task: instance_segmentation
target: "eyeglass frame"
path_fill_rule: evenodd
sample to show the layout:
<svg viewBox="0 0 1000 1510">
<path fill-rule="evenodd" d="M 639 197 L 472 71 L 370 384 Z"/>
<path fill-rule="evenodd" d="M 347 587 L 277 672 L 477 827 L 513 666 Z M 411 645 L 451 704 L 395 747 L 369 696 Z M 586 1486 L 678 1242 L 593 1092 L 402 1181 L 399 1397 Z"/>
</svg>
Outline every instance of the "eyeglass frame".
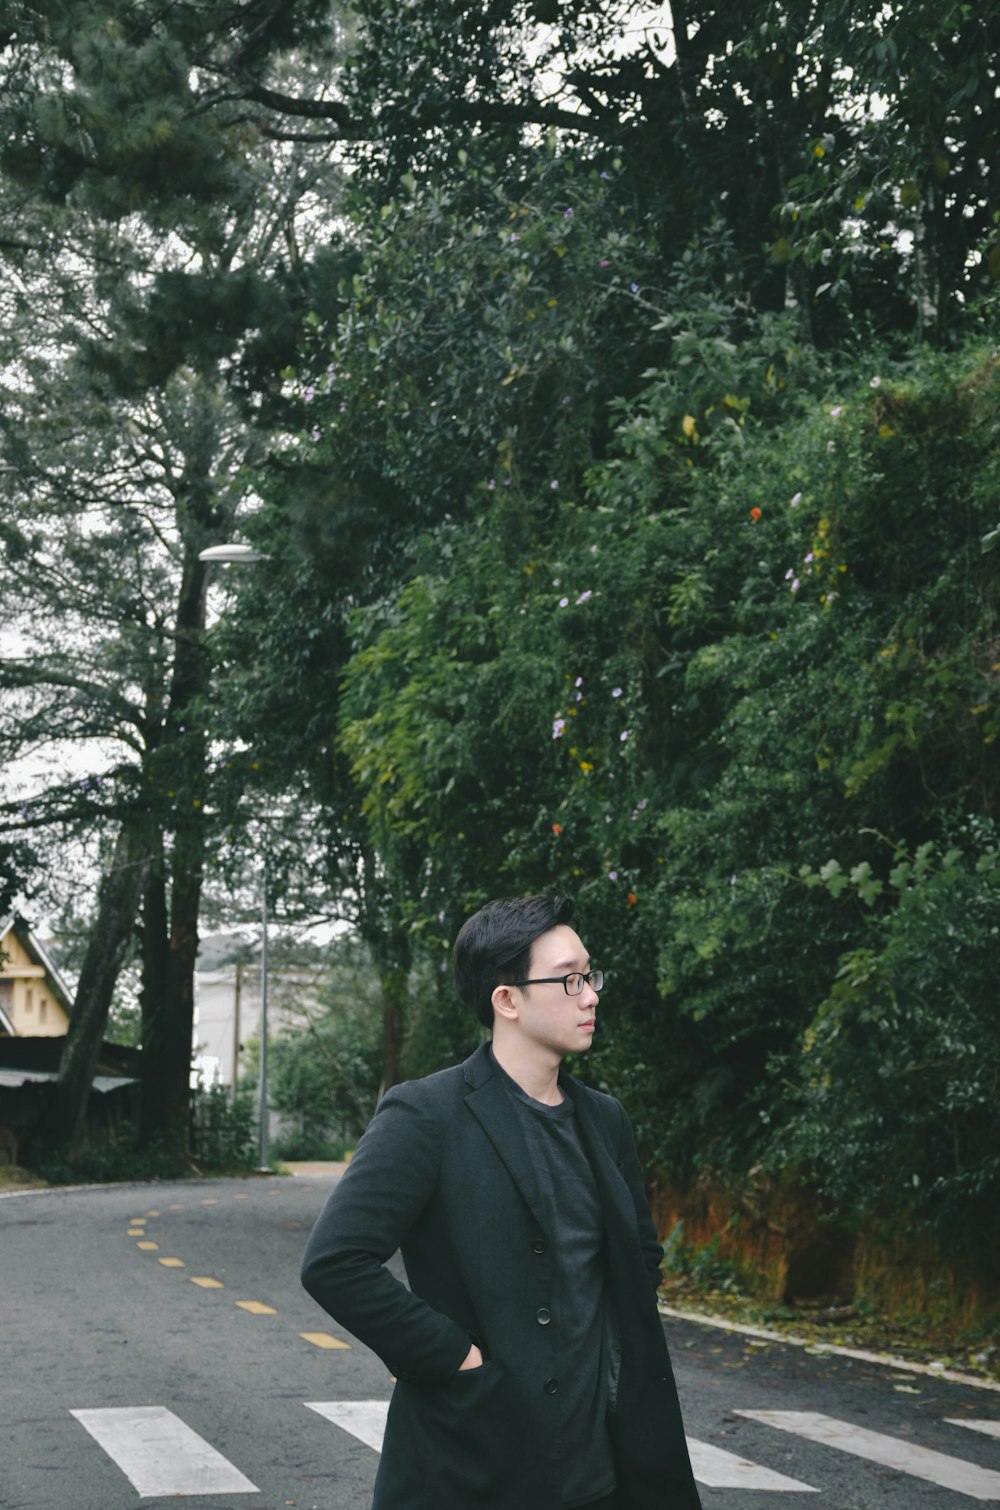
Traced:
<svg viewBox="0 0 1000 1510">
<path fill-rule="evenodd" d="M 510 986 L 521 987 L 533 984 L 552 983 L 561 983 L 565 993 L 570 998 L 582 994 L 583 986 L 576 992 L 570 992 L 567 983 L 570 978 L 577 976 L 591 985 L 596 994 L 603 989 L 605 972 L 599 968 L 586 972 L 576 971 L 568 972 L 565 976 L 537 978 L 508 982 Z M 593 984 L 593 977 L 599 977 L 599 984 Z"/>
</svg>

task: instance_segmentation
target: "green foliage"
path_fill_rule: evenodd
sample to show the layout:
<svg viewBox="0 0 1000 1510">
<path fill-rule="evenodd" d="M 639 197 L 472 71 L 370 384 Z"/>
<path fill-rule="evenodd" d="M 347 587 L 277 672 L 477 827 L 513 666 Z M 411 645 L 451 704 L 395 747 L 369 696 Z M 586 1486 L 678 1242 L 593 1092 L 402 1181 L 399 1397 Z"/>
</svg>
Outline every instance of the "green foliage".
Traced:
<svg viewBox="0 0 1000 1510">
<path fill-rule="evenodd" d="M 254 1106 L 250 1098 L 240 1095 L 231 1098 L 227 1089 L 219 1084 L 208 1088 L 201 1088 L 192 1099 L 192 1124 L 191 1153 L 200 1173 L 253 1169 L 257 1166 L 258 1148 Z"/>
<path fill-rule="evenodd" d="M 269 1044 L 268 1079 L 270 1105 L 297 1128 L 279 1144 L 284 1157 L 316 1157 L 318 1152 L 291 1154 L 288 1147 L 316 1150 L 359 1137 L 375 1110 L 382 1068 L 381 999 L 377 977 L 365 949 L 354 939 L 336 940 L 326 974 L 318 992 L 319 1007 L 309 1011 L 305 1026 L 280 1033 Z"/>
<path fill-rule="evenodd" d="M 336 559 L 339 574 L 363 569 L 372 557 L 384 570 L 419 529 L 446 516 L 482 516 L 498 488 L 522 497 L 572 487 L 602 434 L 609 398 L 631 390 L 648 351 L 649 306 L 641 294 L 651 266 L 651 246 L 620 187 L 620 163 L 600 172 L 567 154 L 545 149 L 527 169 L 504 175 L 486 163 L 445 184 L 408 182 L 368 220 L 363 261 L 341 288 L 343 306 L 333 322 L 314 320 L 314 356 L 298 384 L 306 428 L 282 465 L 328 478 L 326 493 L 303 501 L 302 523 Z"/>
<path fill-rule="evenodd" d="M 788 1130 L 798 1117 L 797 1066 L 818 1007 L 883 897 L 873 819 L 901 845 L 944 842 L 964 814 L 985 813 L 996 800 L 996 567 L 979 545 L 993 508 L 998 411 L 995 365 L 976 353 L 899 368 L 883 355 L 837 384 L 767 320 L 740 343 L 682 338 L 712 306 L 675 319 L 674 363 L 648 376 L 643 395 L 622 409 L 613 454 L 549 515 L 513 496 L 495 498 L 487 525 L 442 528 L 421 542 L 412 578 L 382 616 L 357 616 L 358 648 L 345 681 L 341 742 L 383 855 L 401 845 L 422 856 L 418 886 L 405 894 L 410 925 L 429 959 L 440 961 L 464 914 L 492 894 L 564 887 L 576 895 L 586 942 L 608 972 L 598 1047 L 579 1070 L 625 1096 L 646 1154 L 679 1179 L 705 1164 L 734 1179 L 763 1156 L 800 1163 L 812 1155 Z M 855 912 L 832 906 L 826 889 L 794 878 L 832 853 L 845 857 L 823 873 L 831 893 L 852 888 Z M 988 1130 L 975 1110 L 969 1140 L 982 1189 L 994 1178 Z M 926 1137 L 937 1106 L 918 1083 L 909 1115 Z M 890 1178 L 870 1185 L 872 1205 L 901 1199 Z M 976 1013 L 962 1041 L 981 1054 L 985 1020 Z M 946 1013 L 939 977 L 927 985 L 928 1014 Z M 982 979 L 969 938 L 972 994 Z M 919 957 L 917 934 L 908 931 L 900 948 Z M 848 1194 L 822 1175 L 835 1206 Z M 840 1089 L 831 1085 L 827 1141 Z"/>
<path fill-rule="evenodd" d="M 49 1184 L 83 1184 L 182 1178 L 190 1175 L 191 1168 L 182 1139 L 167 1137 L 157 1138 L 141 1149 L 137 1146 L 135 1130 L 126 1126 L 98 1137 L 87 1147 L 72 1156 L 64 1150 L 50 1150 L 31 1143 L 21 1154 L 23 1165 Z"/>
<path fill-rule="evenodd" d="M 973 1251 L 996 1231 L 996 1196 L 1000 1159 L 995 1112 L 1000 1076 L 1000 1053 L 997 1048 L 995 971 L 1000 930 L 1000 850 L 995 826 L 982 818 L 969 821 L 952 846 L 927 840 L 914 851 L 894 845 L 880 876 L 866 860 L 846 873 L 834 859 L 801 875 L 806 886 L 824 888 L 839 904 L 863 914 L 852 947 L 840 956 L 828 992 L 802 1036 L 796 1113 L 782 1153 L 807 1159 L 821 1188 L 839 1208 L 857 1215 L 905 1209 L 912 1223 L 932 1227 L 954 1248 Z"/>
<path fill-rule="evenodd" d="M 720 1257 L 720 1239 L 718 1234 L 708 1243 L 698 1247 L 685 1239 L 683 1222 L 678 1220 L 664 1242 L 664 1269 L 669 1278 L 691 1280 L 699 1291 L 718 1290 L 728 1294 L 740 1294 L 742 1286 L 736 1268 L 728 1261 Z"/>
</svg>

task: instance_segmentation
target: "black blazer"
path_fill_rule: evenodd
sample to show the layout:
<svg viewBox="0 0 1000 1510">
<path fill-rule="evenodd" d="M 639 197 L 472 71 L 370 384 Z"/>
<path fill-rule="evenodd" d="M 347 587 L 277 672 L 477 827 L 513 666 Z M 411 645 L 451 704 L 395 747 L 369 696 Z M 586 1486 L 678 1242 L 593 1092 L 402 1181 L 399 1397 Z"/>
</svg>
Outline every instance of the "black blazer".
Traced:
<svg viewBox="0 0 1000 1510">
<path fill-rule="evenodd" d="M 559 1399 L 554 1330 L 542 1320 L 552 1309 L 550 1239 L 536 1213 L 541 1209 L 528 1151 L 505 1089 L 485 1045 L 461 1065 L 388 1091 L 309 1238 L 301 1273 L 305 1287 L 327 1312 L 377 1353 L 396 1377 L 372 1510 L 553 1510 L 561 1504 Z M 580 1132 L 594 1169 L 606 1225 L 609 1294 L 621 1332 L 621 1360 L 616 1410 L 609 1419 L 621 1497 L 628 1510 L 699 1510 L 656 1294 L 662 1254 L 651 1222 L 631 1132 L 621 1103 L 560 1074 L 560 1085 L 573 1100 Z M 400 1248 L 411 1288 L 404 1287 L 383 1265 Z M 458 1372 L 473 1340 L 483 1351 L 483 1368 Z"/>
</svg>

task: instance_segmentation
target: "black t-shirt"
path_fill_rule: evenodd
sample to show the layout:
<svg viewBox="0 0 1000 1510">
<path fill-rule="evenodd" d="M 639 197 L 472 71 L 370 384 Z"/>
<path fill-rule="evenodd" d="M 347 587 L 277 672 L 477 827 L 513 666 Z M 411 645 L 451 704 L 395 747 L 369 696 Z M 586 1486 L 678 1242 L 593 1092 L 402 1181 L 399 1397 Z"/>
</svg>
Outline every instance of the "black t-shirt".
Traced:
<svg viewBox="0 0 1000 1510">
<path fill-rule="evenodd" d="M 614 1464 L 606 1420 L 611 1382 L 612 1362 L 604 1296 L 605 1270 L 603 1217 L 594 1175 L 579 1134 L 572 1100 L 567 1096 L 559 1106 L 550 1106 L 530 1098 L 495 1061 L 525 1138 L 541 1195 L 543 1227 L 551 1243 L 554 1279 L 550 1323 L 555 1333 L 559 1389 L 564 1507 L 580 1506 L 615 1490 Z"/>
</svg>

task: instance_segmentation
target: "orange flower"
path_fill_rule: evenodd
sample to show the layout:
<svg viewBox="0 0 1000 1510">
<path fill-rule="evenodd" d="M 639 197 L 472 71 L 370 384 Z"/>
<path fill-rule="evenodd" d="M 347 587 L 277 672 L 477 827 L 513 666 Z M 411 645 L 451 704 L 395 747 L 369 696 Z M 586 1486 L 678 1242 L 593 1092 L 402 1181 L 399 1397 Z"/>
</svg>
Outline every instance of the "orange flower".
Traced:
<svg viewBox="0 0 1000 1510">
<path fill-rule="evenodd" d="M 561 825 L 557 823 L 553 823 L 551 826 L 552 833 L 557 836 L 561 835 L 562 829 Z"/>
<path fill-rule="evenodd" d="M 750 511 L 750 517 L 753 522 L 757 522 L 762 516 L 762 512 L 760 508 L 755 505 Z"/>
<path fill-rule="evenodd" d="M 637 904 L 637 898 L 635 893 L 630 891 L 627 895 L 627 907 L 631 907 Z"/>
</svg>

